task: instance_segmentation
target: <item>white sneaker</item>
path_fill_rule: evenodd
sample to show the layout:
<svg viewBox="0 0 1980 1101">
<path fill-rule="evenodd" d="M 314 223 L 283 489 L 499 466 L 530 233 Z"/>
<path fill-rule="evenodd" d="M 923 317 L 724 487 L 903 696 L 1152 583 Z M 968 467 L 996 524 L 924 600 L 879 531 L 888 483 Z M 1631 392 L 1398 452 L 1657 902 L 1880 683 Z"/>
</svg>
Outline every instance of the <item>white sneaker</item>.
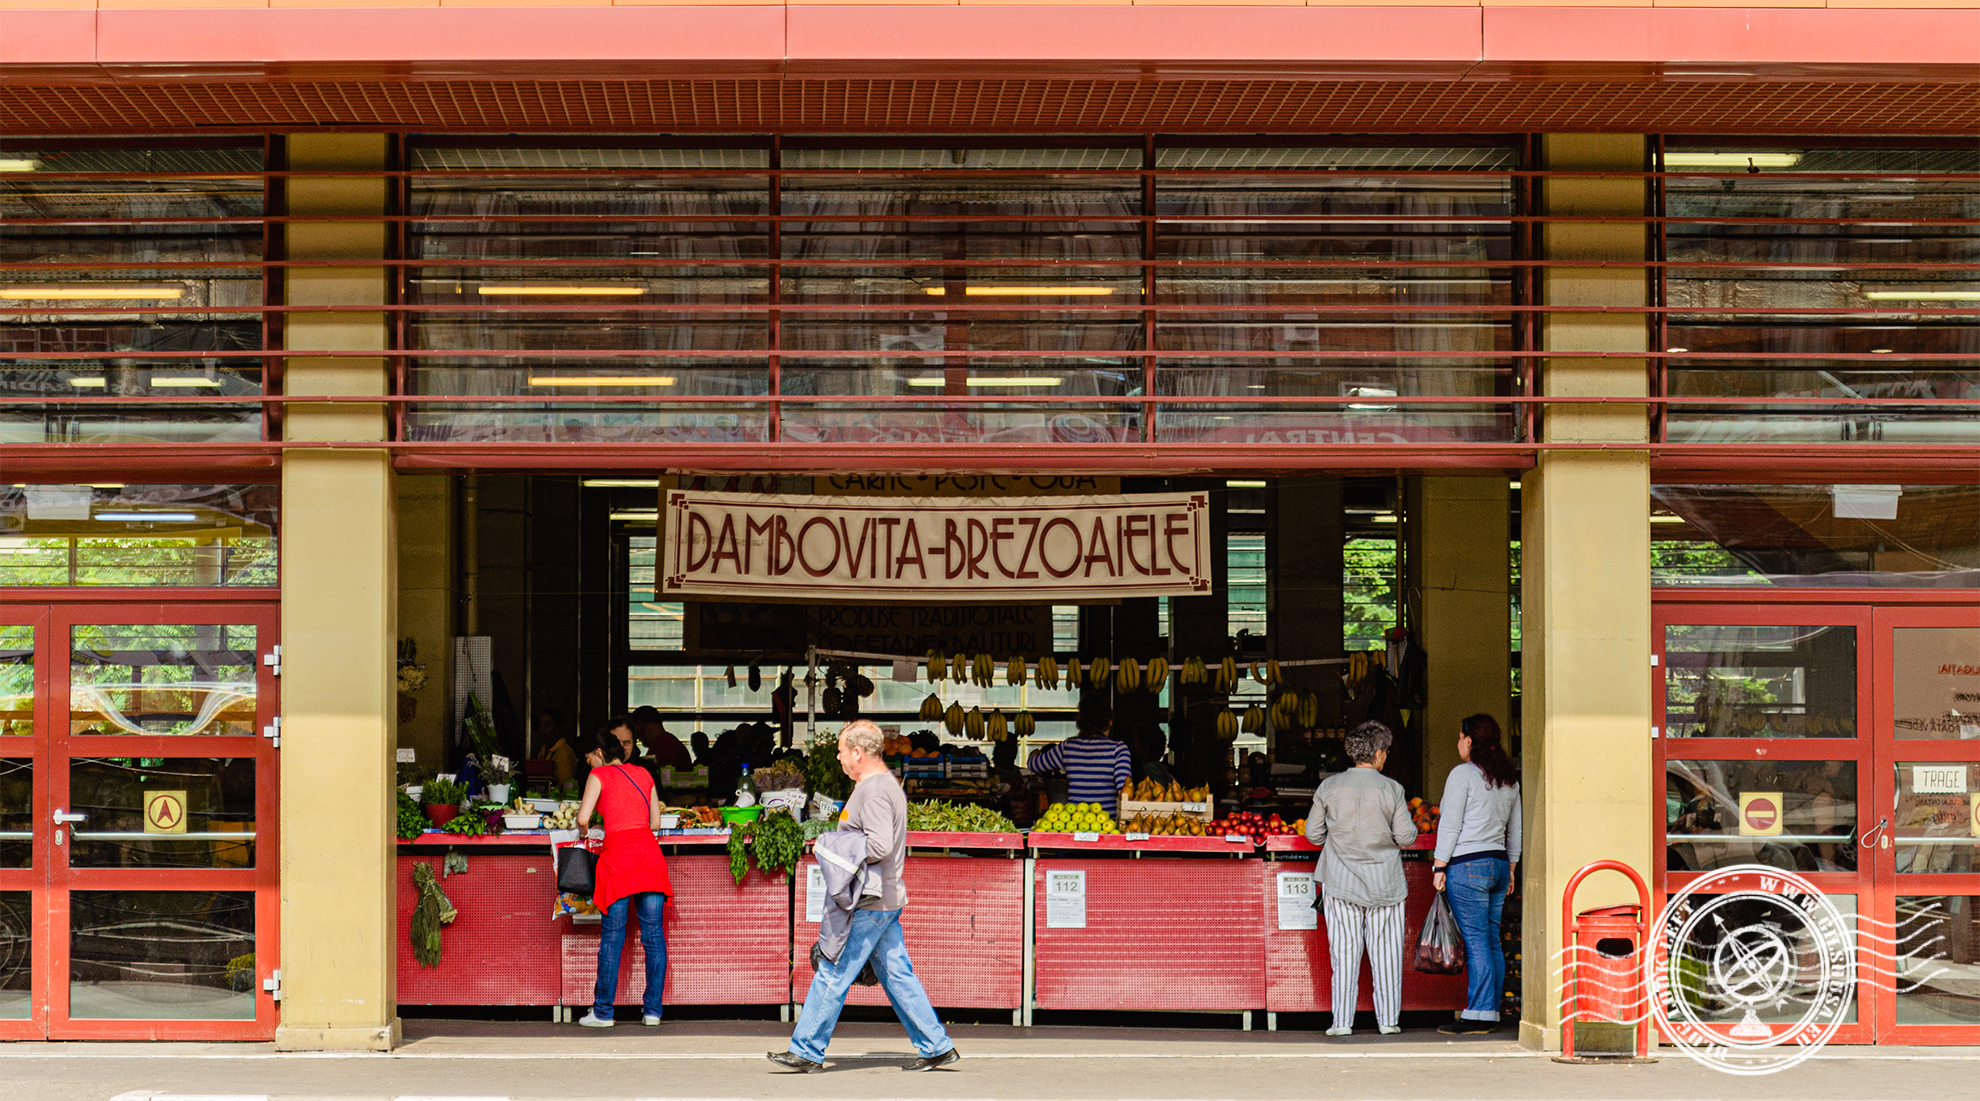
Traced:
<svg viewBox="0 0 1980 1101">
<path fill-rule="evenodd" d="M 657 1015 L 646 1014 L 642 1016 L 642 1025 L 649 1027 L 659 1026 L 662 1022 L 662 1018 Z"/>
<path fill-rule="evenodd" d="M 1352 1026 L 1342 1025 L 1328 1028 L 1325 1032 L 1325 1035 L 1332 1037 L 1350 1036 L 1352 1032 Z"/>
<path fill-rule="evenodd" d="M 1379 1025 L 1378 1030 L 1381 1035 L 1391 1035 L 1398 1034 L 1402 1031 L 1399 1025 Z"/>
<path fill-rule="evenodd" d="M 577 1022 L 580 1026 L 591 1028 L 609 1028 L 614 1027 L 616 1021 L 608 1019 L 600 1019 L 595 1016 L 595 1011 L 589 1011 Z"/>
</svg>

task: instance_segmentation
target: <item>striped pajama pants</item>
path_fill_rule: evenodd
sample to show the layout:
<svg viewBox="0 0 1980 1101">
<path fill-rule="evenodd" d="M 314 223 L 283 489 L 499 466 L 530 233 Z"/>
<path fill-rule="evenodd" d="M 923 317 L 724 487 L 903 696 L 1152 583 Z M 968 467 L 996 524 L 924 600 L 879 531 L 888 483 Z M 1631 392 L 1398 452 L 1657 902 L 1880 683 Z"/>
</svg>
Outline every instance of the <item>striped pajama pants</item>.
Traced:
<svg viewBox="0 0 1980 1101">
<path fill-rule="evenodd" d="M 1399 1020 L 1404 944 L 1404 904 L 1368 908 L 1323 894 L 1332 976 L 1333 1021 L 1337 1026 L 1351 1024 L 1357 1003 L 1361 958 L 1365 947 L 1371 966 L 1372 997 L 1378 1026 L 1396 1026 Z"/>
</svg>

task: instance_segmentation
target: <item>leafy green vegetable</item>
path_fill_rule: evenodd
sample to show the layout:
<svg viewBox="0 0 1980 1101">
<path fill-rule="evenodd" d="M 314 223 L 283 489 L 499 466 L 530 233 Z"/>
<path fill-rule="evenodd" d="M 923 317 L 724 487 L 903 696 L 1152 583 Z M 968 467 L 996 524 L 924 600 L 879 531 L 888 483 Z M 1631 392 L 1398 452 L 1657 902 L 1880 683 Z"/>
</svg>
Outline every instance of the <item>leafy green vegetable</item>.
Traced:
<svg viewBox="0 0 1980 1101">
<path fill-rule="evenodd" d="M 459 805 L 466 797 L 466 789 L 458 782 L 441 779 L 436 779 L 424 785 L 421 796 L 422 801 L 427 805 Z"/>
<path fill-rule="evenodd" d="M 955 804 L 939 801 L 924 801 L 911 804 L 908 811 L 907 829 L 917 831 L 969 832 L 1016 832 L 1017 827 L 1008 817 L 992 809 L 970 804 Z"/>
<path fill-rule="evenodd" d="M 802 828 L 789 812 L 781 809 L 773 809 L 766 812 L 756 823 L 753 832 L 752 850 L 759 870 L 778 870 L 788 875 L 793 874 L 798 860 L 803 852 Z"/>
<path fill-rule="evenodd" d="M 748 871 L 747 836 L 746 823 L 731 823 L 727 848 L 730 864 L 730 870 L 736 883 L 740 885 Z"/>
<path fill-rule="evenodd" d="M 490 832 L 486 815 L 477 810 L 470 810 L 459 814 L 440 827 L 442 831 L 450 834 L 470 836 L 481 836 Z"/>
<path fill-rule="evenodd" d="M 430 823 L 421 806 L 402 791 L 397 794 L 397 814 L 396 833 L 399 840 L 411 840 L 421 835 Z"/>
<path fill-rule="evenodd" d="M 831 798 L 844 800 L 851 791 L 851 783 L 837 759 L 837 736 L 820 730 L 813 738 L 808 749 L 805 765 L 805 772 L 809 788 L 815 794 L 824 794 Z"/>
</svg>

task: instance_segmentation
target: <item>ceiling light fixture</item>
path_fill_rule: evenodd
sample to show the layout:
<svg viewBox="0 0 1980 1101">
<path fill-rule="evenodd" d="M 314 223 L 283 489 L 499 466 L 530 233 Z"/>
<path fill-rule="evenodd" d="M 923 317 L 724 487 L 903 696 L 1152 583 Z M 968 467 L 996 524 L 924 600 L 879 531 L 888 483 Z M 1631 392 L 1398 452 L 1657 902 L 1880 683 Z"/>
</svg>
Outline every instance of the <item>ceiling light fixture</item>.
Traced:
<svg viewBox="0 0 1980 1101">
<path fill-rule="evenodd" d="M 100 376 L 72 376 L 68 381 L 72 387 L 81 388 L 103 388 L 107 385 L 105 378 Z"/>
<path fill-rule="evenodd" d="M 1686 523 L 1685 518 L 1675 515 L 1657 514 L 1649 517 L 1649 522 L 1656 524 Z"/>
<path fill-rule="evenodd" d="M 963 380 L 966 386 L 981 387 L 1044 388 L 1060 386 L 1064 380 L 1060 377 L 1048 376 L 972 376 Z M 939 377 L 919 377 L 906 380 L 907 386 L 919 388 L 939 388 L 946 384 L 946 379 Z"/>
<path fill-rule="evenodd" d="M 1677 346 L 1673 346 L 1666 349 L 1667 352 L 1677 354 L 1686 353 L 1690 351 L 1689 347 Z"/>
<path fill-rule="evenodd" d="M 199 376 L 155 377 L 151 379 L 151 386 L 167 388 L 219 388 L 223 383 L 218 379 Z"/>
<path fill-rule="evenodd" d="M 36 159 L 8 158 L 0 158 L 0 172 L 32 172 L 39 169 L 41 162 Z"/>
<path fill-rule="evenodd" d="M 589 488 L 658 488 L 659 482 L 657 478 L 649 479 L 627 478 L 588 478 L 581 481 L 582 486 Z"/>
<path fill-rule="evenodd" d="M 673 386 L 677 380 L 671 376 L 531 376 L 528 385 L 535 387 L 660 387 Z"/>
<path fill-rule="evenodd" d="M 1227 479 L 1225 483 L 1227 488 L 1265 488 L 1267 484 L 1264 480 L 1237 480 Z"/>
<path fill-rule="evenodd" d="M 637 522 L 657 523 L 658 509 L 640 510 L 629 510 L 613 511 L 609 513 L 609 520 Z"/>
<path fill-rule="evenodd" d="M 1688 151 L 1684 152 L 1665 152 L 1661 158 L 1665 168 L 1789 168 L 1797 166 L 1802 159 L 1801 154 L 1787 152 Z"/>
<path fill-rule="evenodd" d="M 645 288 L 633 286 L 557 286 L 535 285 L 482 285 L 477 288 L 477 294 L 484 296 L 640 296 L 646 293 Z"/>
<path fill-rule="evenodd" d="M 1884 290 L 1866 291 L 1864 296 L 1868 299 L 1876 301 L 1980 301 L 1980 290 L 1965 289 L 1961 290 Z"/>
<path fill-rule="evenodd" d="M 92 519 L 101 521 L 122 522 L 188 523 L 198 521 L 197 515 L 189 512 L 150 512 L 128 511 L 106 511 L 93 514 Z"/>
<path fill-rule="evenodd" d="M 0 287 L 0 299 L 20 301 L 82 300 L 175 300 L 184 296 L 184 287 L 94 286 L 86 284 L 68 284 L 57 286 L 27 286 L 17 285 Z"/>
<path fill-rule="evenodd" d="M 1093 286 L 1010 286 L 987 285 L 983 286 L 967 286 L 963 292 L 965 296 L 1107 296 L 1115 293 L 1114 288 Z M 924 288 L 924 293 L 930 296 L 946 296 L 946 287 Z"/>
</svg>

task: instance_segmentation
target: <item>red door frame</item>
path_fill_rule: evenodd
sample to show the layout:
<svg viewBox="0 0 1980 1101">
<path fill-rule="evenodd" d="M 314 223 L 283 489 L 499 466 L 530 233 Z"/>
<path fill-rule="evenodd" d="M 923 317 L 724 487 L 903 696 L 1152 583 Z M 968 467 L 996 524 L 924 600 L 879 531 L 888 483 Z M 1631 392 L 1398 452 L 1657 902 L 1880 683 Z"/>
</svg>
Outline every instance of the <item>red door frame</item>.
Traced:
<svg viewBox="0 0 1980 1101">
<path fill-rule="evenodd" d="M 1881 755 L 1875 771 L 1874 797 L 1880 812 L 1895 805 L 1898 765 L 1900 761 L 1956 761 L 1980 765 L 1980 743 L 1956 739 L 1895 739 L 1894 630 L 1915 627 L 1959 627 L 1980 629 L 1980 604 L 1932 607 L 1886 607 L 1875 610 L 1874 655 L 1876 692 L 1873 732 Z M 1914 874 L 1898 875 L 1895 870 L 1896 845 L 1886 849 L 1880 844 L 1873 852 L 1881 915 L 1893 920 L 1898 895 L 1980 895 L 1980 873 Z M 1895 995 L 1883 997 L 1876 1026 L 1879 1042 L 1922 1045 L 1970 1045 L 1980 1040 L 1980 1025 L 1898 1025 Z M 1880 952 L 1875 961 L 1878 975 L 1894 975 L 1894 949 Z"/>
<path fill-rule="evenodd" d="M 0 891 L 13 892 L 24 891 L 29 894 L 30 963 L 31 978 L 30 1017 L 18 1020 L 0 1020 L 0 1040 L 43 1039 L 47 1034 L 47 1004 L 44 991 L 50 964 L 46 956 L 51 941 L 46 886 L 48 857 L 43 851 L 51 809 L 46 795 L 50 770 L 45 749 L 52 722 L 51 694 L 44 678 L 49 665 L 51 609 L 0 601 L 0 624 L 33 627 L 34 674 L 33 737 L 0 739 L 0 756 L 31 761 L 34 770 L 31 801 L 31 829 L 36 833 L 30 849 L 30 868 L 0 869 Z"/>
<path fill-rule="evenodd" d="M 1849 843 L 1876 822 L 1863 820 L 1867 808 L 1873 806 L 1871 715 L 1872 701 L 1872 663 L 1866 659 L 1873 613 L 1865 606 L 1785 606 L 1754 602 L 1754 594 L 1742 594 L 1748 603 L 1653 605 L 1653 704 L 1655 789 L 1651 811 L 1656 861 L 1651 882 L 1658 912 L 1671 892 L 1700 877 L 1700 873 L 1670 872 L 1665 866 L 1665 769 L 1667 760 L 1776 761 L 1850 760 L 1856 764 L 1856 811 L 1858 832 Z M 1664 681 L 1668 666 L 1664 629 L 1671 624 L 1782 626 L 1849 626 L 1857 629 L 1856 738 L 1686 738 L 1674 745 L 1667 736 Z M 1859 915 L 1878 913 L 1871 863 L 1860 854 L 1858 872 L 1802 873 L 1812 885 L 1826 892 L 1854 895 Z M 1838 1027 L 1831 1042 L 1847 1044 L 1875 1043 L 1875 1022 L 1882 996 L 1873 980 L 1857 983 L 1856 1021 Z M 1859 935 L 1859 952 L 1873 941 Z M 1777 1033 L 1788 1031 L 1786 1026 L 1773 1026 Z"/>
<path fill-rule="evenodd" d="M 210 1040 L 258 1040 L 272 1037 L 279 1018 L 277 1002 L 261 985 L 280 968 L 280 913 L 279 752 L 259 732 L 279 715 L 278 680 L 260 657 L 279 642 L 279 605 L 264 594 L 251 602 L 238 593 L 173 595 L 165 601 L 157 591 L 120 593 L 116 603 L 90 601 L 75 591 L 53 594 L 10 592 L 43 603 L 23 617 L 20 603 L 12 604 L 8 623 L 31 617 L 36 626 L 35 844 L 32 872 L 0 871 L 0 890 L 28 883 L 34 891 L 34 1018 L 0 1023 L 0 1038 Z M 256 1015 L 250 1020 L 69 1020 L 69 892 L 76 890 L 179 890 L 252 891 L 255 896 Z M 69 869 L 66 847 L 54 844 L 53 810 L 68 807 L 70 760 L 77 757 L 182 756 L 246 757 L 256 760 L 255 867 L 246 869 Z M 256 733 L 246 736 L 70 736 L 70 628 L 90 624 L 250 624 L 256 627 Z"/>
</svg>

